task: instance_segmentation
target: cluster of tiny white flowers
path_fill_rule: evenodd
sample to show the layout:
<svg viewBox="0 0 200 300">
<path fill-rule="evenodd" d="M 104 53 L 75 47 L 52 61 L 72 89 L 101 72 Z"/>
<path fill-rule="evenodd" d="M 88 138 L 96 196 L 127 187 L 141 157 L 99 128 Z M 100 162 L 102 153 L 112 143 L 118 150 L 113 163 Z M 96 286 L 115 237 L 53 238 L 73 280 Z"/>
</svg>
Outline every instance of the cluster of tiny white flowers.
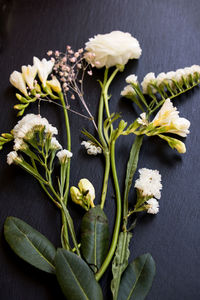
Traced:
<svg viewBox="0 0 200 300">
<path fill-rule="evenodd" d="M 159 202 L 154 198 L 150 198 L 150 199 L 146 201 L 149 207 L 147 211 L 147 213 L 152 214 L 157 214 L 159 211 Z"/>
<path fill-rule="evenodd" d="M 132 74 L 133 75 L 130 75 L 126 78 L 126 82 L 130 84 L 136 84 L 137 85 L 138 84 L 138 80 L 136 75 Z"/>
<path fill-rule="evenodd" d="M 131 96 L 136 94 L 135 90 L 134 89 L 131 85 L 126 85 L 128 86 L 125 86 L 123 90 L 121 92 L 121 96 L 126 97 L 131 97 Z"/>
<path fill-rule="evenodd" d="M 157 92 L 155 88 L 151 86 L 153 84 L 159 87 L 162 84 L 168 84 L 172 89 L 174 85 L 174 81 L 183 84 L 183 79 L 191 81 L 190 80 L 191 75 L 194 81 L 195 80 L 199 79 L 200 75 L 200 66 L 198 65 L 192 65 L 194 66 L 184 68 L 182 69 L 177 69 L 176 71 L 172 71 L 165 73 L 164 72 L 160 73 L 156 78 L 155 74 L 151 72 L 146 75 L 143 80 L 141 84 L 143 91 L 144 95 L 148 93 L 148 86 L 153 94 Z"/>
<path fill-rule="evenodd" d="M 144 112 L 145 113 L 141 113 L 139 118 L 137 118 L 137 122 L 142 125 L 145 126 L 147 126 L 149 124 L 146 113 Z"/>
<path fill-rule="evenodd" d="M 80 144 L 83 145 L 86 149 L 88 154 L 91 155 L 96 155 L 102 153 L 102 151 L 101 147 L 98 147 L 95 145 L 90 141 L 84 141 Z"/>
<path fill-rule="evenodd" d="M 158 199 L 160 199 L 161 195 L 160 191 L 162 188 L 161 180 L 161 176 L 158 170 L 153 170 L 145 168 L 141 168 L 143 169 L 139 169 L 140 176 L 139 179 L 136 180 L 135 184 L 135 188 L 136 188 L 140 191 L 143 196 L 153 196 L 157 198 Z"/>
<path fill-rule="evenodd" d="M 48 121 L 46 118 L 43 118 L 39 115 L 31 114 L 27 114 L 26 116 L 21 119 L 13 129 L 13 134 L 15 141 L 15 150 L 20 150 L 20 149 L 24 142 L 23 141 L 23 140 L 29 132 L 35 131 L 34 130 L 34 128 L 38 126 L 45 126 L 45 133 L 47 133 L 53 135 L 57 134 L 58 132 L 57 128 L 52 126 Z"/>
<path fill-rule="evenodd" d="M 17 152 L 15 151 L 11 151 L 7 156 L 7 162 L 10 166 L 13 162 L 15 162 L 20 159 Z"/>
<path fill-rule="evenodd" d="M 61 164 L 62 163 L 67 163 L 68 159 L 72 157 L 73 155 L 73 153 L 68 150 L 64 149 L 62 151 L 61 149 L 58 153 L 57 151 L 56 157 L 57 156 Z"/>
<path fill-rule="evenodd" d="M 52 137 L 51 140 L 51 148 L 57 150 L 62 149 L 62 147 L 58 141 L 55 137 Z"/>
</svg>

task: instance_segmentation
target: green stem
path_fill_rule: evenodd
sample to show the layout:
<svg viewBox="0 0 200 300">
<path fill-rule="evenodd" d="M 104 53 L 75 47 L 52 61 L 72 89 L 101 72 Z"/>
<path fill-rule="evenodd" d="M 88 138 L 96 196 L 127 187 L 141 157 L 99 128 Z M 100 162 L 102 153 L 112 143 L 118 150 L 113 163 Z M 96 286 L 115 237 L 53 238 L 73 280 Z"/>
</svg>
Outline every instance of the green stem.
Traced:
<svg viewBox="0 0 200 300">
<path fill-rule="evenodd" d="M 116 218 L 115 225 L 114 229 L 113 236 L 110 248 L 106 258 L 103 264 L 95 276 L 96 280 L 99 281 L 102 276 L 103 275 L 112 259 L 113 255 L 114 255 L 117 244 L 119 234 L 121 218 L 121 198 L 119 186 L 116 169 L 115 158 L 115 142 L 114 140 L 111 144 L 111 164 L 113 177 L 116 195 Z"/>
<path fill-rule="evenodd" d="M 109 176 L 110 170 L 110 155 L 109 151 L 106 150 L 104 154 L 105 158 L 105 166 L 104 179 L 102 191 L 101 198 L 101 209 L 103 210 L 106 198 L 108 183 Z"/>
<path fill-rule="evenodd" d="M 66 107 L 66 106 L 62 91 L 61 93 L 60 91 L 59 96 L 60 100 L 63 107 L 63 109 L 65 120 L 66 129 L 67 137 L 67 150 L 71 151 L 71 139 L 70 126 L 69 122 L 68 113 Z M 66 184 L 64 196 L 63 200 L 66 205 L 67 203 L 69 190 L 69 186 L 70 168 L 70 159 L 68 162 L 66 176 Z"/>
</svg>

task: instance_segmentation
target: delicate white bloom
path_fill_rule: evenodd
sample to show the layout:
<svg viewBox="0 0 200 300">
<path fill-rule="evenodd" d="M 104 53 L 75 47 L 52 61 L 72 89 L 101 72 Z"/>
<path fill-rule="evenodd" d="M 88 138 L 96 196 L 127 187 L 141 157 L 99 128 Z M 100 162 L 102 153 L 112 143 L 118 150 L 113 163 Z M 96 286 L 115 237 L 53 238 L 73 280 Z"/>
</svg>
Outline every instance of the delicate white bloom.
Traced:
<svg viewBox="0 0 200 300">
<path fill-rule="evenodd" d="M 158 201 L 154 198 L 152 198 L 147 201 L 147 205 L 149 208 L 148 207 L 147 213 L 152 214 L 157 214 L 159 211 L 159 205 Z"/>
<path fill-rule="evenodd" d="M 141 168 L 143 169 L 139 169 L 140 176 L 139 179 L 136 180 L 135 185 L 135 189 L 136 187 L 140 191 L 143 196 L 153 196 L 157 198 L 158 199 L 160 199 L 161 195 L 160 191 L 162 188 L 161 180 L 161 176 L 158 170 L 153 170 L 145 168 Z"/>
<path fill-rule="evenodd" d="M 156 82 L 158 86 L 162 84 L 167 78 L 166 73 L 163 72 L 159 74 L 156 79 Z"/>
<path fill-rule="evenodd" d="M 191 72 L 192 74 L 197 73 L 199 73 L 200 75 L 200 66 L 198 65 L 194 65 L 192 66 L 191 67 Z"/>
<path fill-rule="evenodd" d="M 22 75 L 29 88 L 32 89 L 34 88 L 34 82 L 37 72 L 37 68 L 34 64 L 33 66 L 29 65 L 27 66 L 22 66 Z"/>
<path fill-rule="evenodd" d="M 62 147 L 58 141 L 55 137 L 52 137 L 51 140 L 51 148 L 57 150 L 62 149 Z"/>
<path fill-rule="evenodd" d="M 152 84 L 156 84 L 156 80 L 155 75 L 153 72 L 151 72 L 147 74 L 146 75 L 143 80 L 141 84 L 143 91 L 144 94 L 147 94 L 148 92 L 148 86 Z M 152 93 L 155 93 L 156 91 L 155 89 L 150 86 Z"/>
<path fill-rule="evenodd" d="M 90 201 L 90 203 L 91 201 L 92 203 L 95 198 L 95 191 L 94 187 L 91 182 L 87 179 L 84 178 L 79 181 L 78 186 L 82 194 L 86 194 L 86 196 Z M 87 191 L 87 195 L 86 193 Z"/>
<path fill-rule="evenodd" d="M 84 141 L 80 144 L 83 145 L 86 149 L 88 154 L 91 155 L 96 155 L 102 153 L 102 151 L 101 147 L 99 147 L 95 145 L 90 141 Z"/>
<path fill-rule="evenodd" d="M 7 156 L 7 163 L 10 165 L 15 162 L 17 163 L 18 162 L 21 160 L 19 157 L 17 152 L 15 151 L 10 152 Z"/>
<path fill-rule="evenodd" d="M 16 88 L 22 92 L 25 96 L 29 96 L 28 95 L 25 82 L 23 77 L 21 73 L 17 71 L 15 71 L 10 75 L 10 79 L 9 79 L 11 84 Z"/>
<path fill-rule="evenodd" d="M 137 120 L 138 123 L 144 126 L 147 126 L 148 125 L 148 121 L 146 113 L 144 112 L 145 113 L 141 113 L 140 116 Z"/>
<path fill-rule="evenodd" d="M 54 75 L 52 79 L 53 80 L 46 81 L 46 82 L 52 89 L 54 91 L 57 93 L 61 92 L 62 89 L 60 83 L 56 77 Z"/>
<path fill-rule="evenodd" d="M 34 57 L 33 60 L 35 66 L 37 67 L 38 75 L 43 85 L 46 86 L 46 81 L 48 77 L 48 76 L 52 71 L 54 64 L 55 63 L 50 60 L 48 61 L 44 58 L 41 60 L 40 60 L 36 57 Z"/>
<path fill-rule="evenodd" d="M 16 142 L 20 142 L 16 139 L 24 139 L 28 133 L 33 131 L 35 127 L 42 126 L 46 127 L 45 128 L 45 132 L 50 134 L 53 135 L 58 133 L 57 128 L 52 126 L 48 121 L 46 118 L 43 118 L 39 115 L 32 114 L 28 114 L 25 116 L 19 121 L 18 122 L 13 129 L 13 131 L 14 139 L 18 141 Z"/>
<path fill-rule="evenodd" d="M 138 59 L 140 56 L 142 51 L 139 44 L 138 40 L 136 38 L 132 37 L 130 33 L 126 33 L 119 31 L 112 31 L 111 33 L 105 34 L 99 34 L 90 39 L 86 44 L 85 50 L 87 51 L 85 54 L 85 59 L 90 63 L 98 68 L 106 67 L 107 68 L 118 65 L 125 65 L 129 59 Z"/>
<path fill-rule="evenodd" d="M 121 96 L 129 98 L 130 97 L 133 95 L 137 94 L 136 93 L 134 89 L 131 85 L 128 85 L 124 87 L 124 88 L 121 92 Z"/>
<path fill-rule="evenodd" d="M 62 149 L 64 150 L 60 150 L 56 155 L 58 158 L 61 164 L 62 163 L 67 163 L 68 159 L 72 157 L 73 156 L 72 152 L 68 151 L 70 150 Z"/>
<path fill-rule="evenodd" d="M 23 139 L 17 138 L 14 140 L 14 145 L 13 149 L 16 151 L 23 149 L 24 149 L 28 146 L 24 143 Z"/>
<path fill-rule="evenodd" d="M 137 85 L 138 83 L 138 78 L 137 80 L 138 77 L 136 75 L 132 74 L 133 75 L 129 75 L 126 79 L 126 82 L 130 84 L 134 84 Z"/>
<path fill-rule="evenodd" d="M 179 116 L 179 112 L 176 107 L 174 107 L 170 99 L 168 97 L 161 108 L 155 117 L 152 122 L 154 126 L 165 126 L 166 128 L 166 132 L 174 133 L 183 137 L 186 137 L 189 132 L 190 122 L 190 121 L 185 118 L 180 118 Z"/>
</svg>

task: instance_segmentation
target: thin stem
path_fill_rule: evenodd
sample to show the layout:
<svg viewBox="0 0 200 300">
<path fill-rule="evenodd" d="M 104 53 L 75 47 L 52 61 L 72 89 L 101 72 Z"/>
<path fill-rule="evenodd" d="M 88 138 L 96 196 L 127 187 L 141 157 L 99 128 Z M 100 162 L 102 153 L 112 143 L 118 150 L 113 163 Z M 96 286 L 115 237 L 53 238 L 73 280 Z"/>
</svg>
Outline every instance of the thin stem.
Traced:
<svg viewBox="0 0 200 300">
<path fill-rule="evenodd" d="M 104 74 L 104 80 L 102 88 L 102 90 L 99 103 L 98 118 L 98 132 L 100 141 L 104 148 L 107 148 L 107 144 L 104 138 L 102 129 L 103 125 L 103 114 L 104 102 L 104 98 L 103 93 L 104 87 L 107 81 L 108 74 L 108 70 L 106 67 Z"/>
<path fill-rule="evenodd" d="M 114 229 L 113 236 L 110 248 L 106 258 L 103 264 L 95 276 L 95 277 L 98 282 L 106 270 L 109 264 L 112 259 L 113 255 L 114 255 L 117 244 L 119 234 L 121 218 L 121 198 L 119 186 L 116 169 L 115 158 L 115 142 L 114 140 L 111 144 L 111 163 L 113 178 L 115 187 L 116 197 L 116 218 L 115 225 Z"/>
<path fill-rule="evenodd" d="M 108 151 L 107 150 L 105 154 L 104 152 L 105 160 L 105 168 L 104 179 L 102 191 L 101 198 L 101 209 L 103 210 L 106 198 L 108 183 L 109 176 L 110 170 L 110 155 Z"/>
</svg>

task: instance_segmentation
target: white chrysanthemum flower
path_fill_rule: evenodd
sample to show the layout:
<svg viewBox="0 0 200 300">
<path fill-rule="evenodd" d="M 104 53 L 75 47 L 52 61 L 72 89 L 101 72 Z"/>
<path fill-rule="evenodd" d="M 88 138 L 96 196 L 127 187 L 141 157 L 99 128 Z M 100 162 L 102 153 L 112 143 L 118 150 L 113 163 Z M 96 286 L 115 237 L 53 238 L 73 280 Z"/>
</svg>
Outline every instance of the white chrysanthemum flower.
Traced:
<svg viewBox="0 0 200 300">
<path fill-rule="evenodd" d="M 46 81 L 46 82 L 52 89 L 54 91 L 57 93 L 61 92 L 62 90 L 60 83 L 56 77 L 54 75 L 52 79 L 53 80 Z"/>
<path fill-rule="evenodd" d="M 149 85 L 157 83 L 156 82 L 155 73 L 151 72 L 147 74 L 146 75 L 143 80 L 141 84 L 143 91 L 144 94 L 147 94 L 148 92 L 148 87 L 150 86 L 152 93 L 154 93 L 157 91 L 152 87 Z"/>
<path fill-rule="evenodd" d="M 157 198 L 158 199 L 160 199 L 161 195 L 160 191 L 162 188 L 161 180 L 161 176 L 158 170 L 153 170 L 145 168 L 141 168 L 143 169 L 139 169 L 140 177 L 136 180 L 135 185 L 135 189 L 136 187 L 140 191 L 143 196 L 153 196 Z"/>
<path fill-rule="evenodd" d="M 144 112 L 145 113 L 141 113 L 139 118 L 137 120 L 138 123 L 144 126 L 147 126 L 149 124 L 146 113 Z"/>
<path fill-rule="evenodd" d="M 7 156 L 7 163 L 10 165 L 15 162 L 16 163 L 20 162 L 21 161 L 22 161 L 20 157 L 19 157 L 17 152 L 15 151 L 10 152 Z"/>
<path fill-rule="evenodd" d="M 180 118 L 179 116 L 179 112 L 176 107 L 174 107 L 170 99 L 168 97 L 161 108 L 155 117 L 152 122 L 155 127 L 159 126 L 161 127 L 165 126 L 166 128 L 166 132 L 174 133 L 183 137 L 186 137 L 189 133 L 190 121 L 185 118 Z"/>
<path fill-rule="evenodd" d="M 26 85 L 23 77 L 21 73 L 17 71 L 15 71 L 10 75 L 10 79 L 9 79 L 11 84 L 20 91 L 27 97 L 28 95 Z"/>
<path fill-rule="evenodd" d="M 130 84 L 134 84 L 137 85 L 138 83 L 138 78 L 137 80 L 138 77 L 136 75 L 132 74 L 133 75 L 129 75 L 126 79 L 126 82 Z"/>
<path fill-rule="evenodd" d="M 37 72 L 37 68 L 34 64 L 33 66 L 29 65 L 27 66 L 22 66 L 22 75 L 29 88 L 32 89 L 34 88 L 34 82 Z"/>
<path fill-rule="evenodd" d="M 62 163 L 67 163 L 68 159 L 72 157 L 73 155 L 73 153 L 68 150 L 64 149 L 62 150 L 60 150 L 56 155 L 58 158 L 61 164 Z"/>
<path fill-rule="evenodd" d="M 124 88 L 121 92 L 121 96 L 129 98 L 130 97 L 133 95 L 137 94 L 136 93 L 134 89 L 131 85 L 128 85 L 124 87 Z"/>
<path fill-rule="evenodd" d="M 159 211 L 159 205 L 158 201 L 154 198 L 152 198 L 147 201 L 147 205 L 149 208 L 148 207 L 147 213 L 152 214 L 157 214 Z"/>
<path fill-rule="evenodd" d="M 90 155 L 94 155 L 101 154 L 102 152 L 102 151 L 101 147 L 99 147 L 95 145 L 90 141 L 82 141 L 81 144 L 82 145 L 86 148 L 88 154 Z"/>
<path fill-rule="evenodd" d="M 55 137 L 52 137 L 51 139 L 51 143 L 50 147 L 53 149 L 57 150 L 62 149 L 62 146 L 61 145 Z"/>
<path fill-rule="evenodd" d="M 48 77 L 48 76 L 52 71 L 54 64 L 55 63 L 51 60 L 47 61 L 44 57 L 42 60 L 40 60 L 36 57 L 34 57 L 33 60 L 35 66 L 37 67 L 38 75 L 43 85 L 46 86 L 46 81 Z"/>
<path fill-rule="evenodd" d="M 90 39 L 86 44 L 85 50 L 87 51 L 85 54 L 85 59 L 90 63 L 98 68 L 106 67 L 107 68 L 118 65 L 125 65 L 129 59 L 138 59 L 140 56 L 142 51 L 139 44 L 138 40 L 136 38 L 132 37 L 130 33 L 125 33 L 121 31 L 112 31 L 111 33 L 105 34 L 99 34 Z"/>
</svg>

